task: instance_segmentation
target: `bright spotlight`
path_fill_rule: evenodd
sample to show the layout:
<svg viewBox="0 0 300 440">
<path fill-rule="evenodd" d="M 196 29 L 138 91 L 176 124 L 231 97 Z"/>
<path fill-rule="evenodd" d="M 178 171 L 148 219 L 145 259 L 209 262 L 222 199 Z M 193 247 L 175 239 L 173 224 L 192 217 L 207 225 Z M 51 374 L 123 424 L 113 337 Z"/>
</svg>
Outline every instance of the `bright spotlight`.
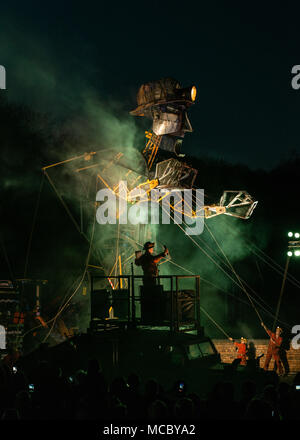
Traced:
<svg viewBox="0 0 300 440">
<path fill-rule="evenodd" d="M 296 239 L 297 237 L 297 240 L 300 236 L 300 234 L 299 233 L 295 233 L 294 235 Z"/>
<path fill-rule="evenodd" d="M 195 86 L 192 86 L 191 91 L 191 97 L 192 101 L 195 101 L 197 92 L 197 90 Z"/>
<path fill-rule="evenodd" d="M 288 237 L 293 237 L 293 233 L 292 232 L 288 232 Z"/>
<path fill-rule="evenodd" d="M 290 258 L 293 254 L 291 251 L 288 251 L 287 254 Z"/>
<path fill-rule="evenodd" d="M 300 256 L 300 250 L 298 250 L 294 252 L 295 257 L 296 256 Z"/>
</svg>

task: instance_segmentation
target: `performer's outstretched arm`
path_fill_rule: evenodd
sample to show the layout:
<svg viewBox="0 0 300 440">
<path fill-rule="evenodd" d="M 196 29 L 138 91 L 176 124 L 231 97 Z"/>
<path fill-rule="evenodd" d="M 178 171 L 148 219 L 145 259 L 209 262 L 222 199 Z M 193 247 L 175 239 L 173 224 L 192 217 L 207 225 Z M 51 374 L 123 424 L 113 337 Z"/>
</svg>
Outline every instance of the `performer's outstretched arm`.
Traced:
<svg viewBox="0 0 300 440">
<path fill-rule="evenodd" d="M 169 253 L 168 248 L 167 250 L 166 246 L 164 252 L 161 253 L 153 257 L 155 263 L 157 263 Z"/>
</svg>

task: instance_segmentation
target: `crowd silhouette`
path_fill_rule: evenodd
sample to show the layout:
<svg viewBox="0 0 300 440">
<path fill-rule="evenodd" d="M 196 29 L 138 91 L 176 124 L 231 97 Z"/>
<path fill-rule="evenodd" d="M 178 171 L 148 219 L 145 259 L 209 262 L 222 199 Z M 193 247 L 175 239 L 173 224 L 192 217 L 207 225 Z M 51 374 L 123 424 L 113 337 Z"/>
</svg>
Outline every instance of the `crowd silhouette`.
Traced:
<svg viewBox="0 0 300 440">
<path fill-rule="evenodd" d="M 174 422 L 210 420 L 299 420 L 298 410 L 300 406 L 300 391 L 297 386 L 300 382 L 300 372 L 289 382 L 280 381 L 275 372 L 260 372 L 267 375 L 262 383 L 257 383 L 252 379 L 246 377 L 242 383 L 237 397 L 235 384 L 227 376 L 213 385 L 208 395 L 200 395 L 180 379 L 169 389 L 152 377 L 143 382 L 135 371 L 125 377 L 119 376 L 108 383 L 97 359 L 89 359 L 86 368 L 77 370 L 73 376 L 65 376 L 62 368 L 48 361 L 40 361 L 27 372 L 2 361 L 0 371 L 0 420 L 85 420 L 134 422 L 132 421 L 162 422 L 167 421 Z"/>
</svg>

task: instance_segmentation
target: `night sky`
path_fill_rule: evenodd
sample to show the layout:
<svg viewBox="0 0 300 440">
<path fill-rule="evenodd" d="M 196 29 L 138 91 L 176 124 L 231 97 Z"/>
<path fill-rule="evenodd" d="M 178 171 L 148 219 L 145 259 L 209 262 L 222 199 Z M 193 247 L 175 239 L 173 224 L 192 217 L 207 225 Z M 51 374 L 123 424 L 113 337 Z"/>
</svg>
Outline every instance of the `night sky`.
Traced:
<svg viewBox="0 0 300 440">
<path fill-rule="evenodd" d="M 291 87 L 291 67 L 300 63 L 299 44 L 298 8 L 285 2 L 273 2 L 267 5 L 220 2 L 131 2 L 57 2 L 14 1 L 1 3 L 0 32 L 0 64 L 5 66 L 7 74 L 7 91 L 2 91 L 10 100 L 29 104 L 37 110 L 64 118 L 80 110 L 82 90 L 89 89 L 96 93 L 104 103 L 115 102 L 126 117 L 131 109 L 135 108 L 137 89 L 143 82 L 168 76 L 178 79 L 184 87 L 195 83 L 198 90 L 197 102 L 190 112 L 194 133 L 185 137 L 184 152 L 193 155 L 209 155 L 235 163 L 240 162 L 252 168 L 270 169 L 281 161 L 300 151 L 298 131 L 300 98 L 300 92 Z"/>
</svg>

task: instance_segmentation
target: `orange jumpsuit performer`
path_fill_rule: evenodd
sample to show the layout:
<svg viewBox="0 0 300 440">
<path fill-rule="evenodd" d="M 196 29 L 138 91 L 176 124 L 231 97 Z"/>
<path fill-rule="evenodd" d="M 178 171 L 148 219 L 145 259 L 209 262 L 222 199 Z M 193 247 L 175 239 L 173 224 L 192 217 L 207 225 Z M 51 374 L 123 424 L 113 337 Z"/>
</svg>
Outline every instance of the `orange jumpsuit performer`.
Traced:
<svg viewBox="0 0 300 440">
<path fill-rule="evenodd" d="M 245 338 L 241 337 L 241 343 L 235 342 L 234 343 L 232 338 L 229 338 L 229 340 L 233 342 L 236 348 L 237 352 L 237 359 L 241 359 L 240 364 L 245 366 L 247 363 L 247 341 Z"/>
<path fill-rule="evenodd" d="M 270 337 L 268 348 L 264 365 L 264 370 L 268 370 L 269 364 L 271 360 L 272 356 L 273 357 L 276 364 L 277 370 L 279 371 L 279 375 L 283 375 L 283 369 L 279 354 L 281 343 L 282 345 L 282 337 L 280 336 L 283 330 L 279 327 L 276 328 L 276 333 L 272 332 L 265 326 L 263 322 L 261 324 Z"/>
</svg>

